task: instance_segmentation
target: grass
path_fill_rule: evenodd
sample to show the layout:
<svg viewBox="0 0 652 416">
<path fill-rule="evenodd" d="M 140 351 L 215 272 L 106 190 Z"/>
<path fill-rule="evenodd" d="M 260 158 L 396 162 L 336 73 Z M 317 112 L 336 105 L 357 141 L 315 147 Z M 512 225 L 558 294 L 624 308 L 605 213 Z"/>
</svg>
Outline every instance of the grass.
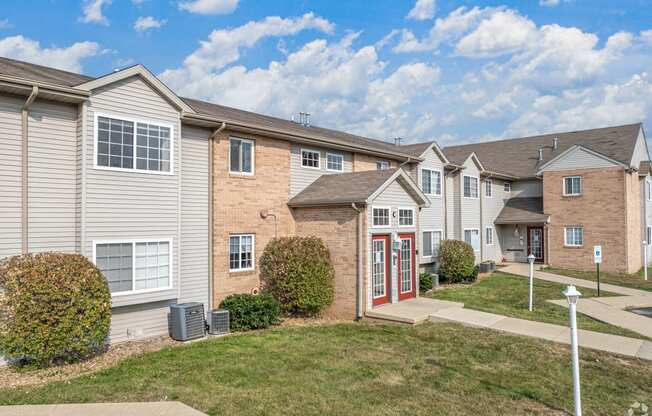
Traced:
<svg viewBox="0 0 652 416">
<path fill-rule="evenodd" d="M 200 342 L 147 354 L 126 360 L 113 368 L 66 382 L 56 382 L 38 388 L 0 389 L 0 404 L 28 404 L 178 400 L 210 415 L 468 415 L 537 415 L 564 414 L 572 409 L 572 386 L 568 346 L 453 324 L 426 324 L 411 326 L 370 323 L 346 323 L 333 325 L 283 328 Z M 584 415 L 624 414 L 634 401 L 652 403 L 652 362 L 585 350 L 581 350 L 581 367 Z"/>
<path fill-rule="evenodd" d="M 528 308 L 529 296 L 529 282 L 527 278 L 520 277 L 500 272 L 496 272 L 472 285 L 466 286 L 456 286 L 435 291 L 431 296 L 436 299 L 463 302 L 466 308 L 499 314 L 517 318 L 550 323 L 568 326 L 568 309 L 548 302 L 549 299 L 563 299 L 562 291 L 566 287 L 560 284 L 534 279 L 534 294 L 533 311 L 529 312 Z M 602 322 L 582 314 L 578 314 L 578 327 L 583 329 L 635 338 L 647 339 L 638 333 Z M 581 288 L 582 297 L 592 297 L 597 295 L 597 291 L 589 289 Z M 601 295 L 606 296 L 613 295 L 601 291 Z"/>
<path fill-rule="evenodd" d="M 601 283 L 606 283 L 641 290 L 652 291 L 652 268 L 648 268 L 648 282 L 643 279 L 644 272 L 642 268 L 637 274 L 611 273 L 600 272 L 600 278 Z M 580 271 L 547 267 L 541 271 L 585 280 L 596 281 L 596 271 Z"/>
</svg>

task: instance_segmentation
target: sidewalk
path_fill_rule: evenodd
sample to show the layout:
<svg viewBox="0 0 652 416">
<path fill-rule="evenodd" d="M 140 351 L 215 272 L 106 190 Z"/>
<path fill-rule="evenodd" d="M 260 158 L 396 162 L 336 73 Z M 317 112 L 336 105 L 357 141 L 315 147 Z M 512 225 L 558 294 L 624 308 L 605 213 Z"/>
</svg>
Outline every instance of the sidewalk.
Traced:
<svg viewBox="0 0 652 416">
<path fill-rule="evenodd" d="M 0 416 L 111 416 L 206 416 L 205 413 L 200 412 L 180 402 L 148 402 L 144 403 L 109 403 L 75 404 L 39 405 L 7 406 L 0 406 Z"/>
</svg>

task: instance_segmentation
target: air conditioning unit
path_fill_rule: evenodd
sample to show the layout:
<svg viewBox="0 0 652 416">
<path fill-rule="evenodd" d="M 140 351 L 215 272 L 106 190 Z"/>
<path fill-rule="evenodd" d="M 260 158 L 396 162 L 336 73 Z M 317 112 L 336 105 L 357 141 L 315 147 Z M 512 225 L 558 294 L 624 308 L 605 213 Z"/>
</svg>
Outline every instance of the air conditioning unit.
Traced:
<svg viewBox="0 0 652 416">
<path fill-rule="evenodd" d="M 204 337 L 205 332 L 204 308 L 203 303 L 195 302 L 179 304 L 170 306 L 170 335 L 174 340 L 183 341 Z"/>
<path fill-rule="evenodd" d="M 229 322 L 229 311 L 225 309 L 219 309 L 210 311 L 208 321 L 209 333 L 212 335 L 219 335 L 228 334 L 230 329 Z"/>
</svg>

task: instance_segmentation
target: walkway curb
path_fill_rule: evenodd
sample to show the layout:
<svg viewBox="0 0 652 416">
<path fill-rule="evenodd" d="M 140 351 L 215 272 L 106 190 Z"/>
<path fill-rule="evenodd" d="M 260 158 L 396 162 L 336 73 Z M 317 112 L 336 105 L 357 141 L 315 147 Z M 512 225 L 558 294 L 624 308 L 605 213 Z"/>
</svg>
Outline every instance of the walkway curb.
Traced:
<svg viewBox="0 0 652 416">
<path fill-rule="evenodd" d="M 107 403 L 73 404 L 39 405 L 5 406 L 0 406 L 0 416 L 115 416 L 206 416 L 206 414 L 196 410 L 180 402 L 153 402 L 131 403 Z"/>
</svg>

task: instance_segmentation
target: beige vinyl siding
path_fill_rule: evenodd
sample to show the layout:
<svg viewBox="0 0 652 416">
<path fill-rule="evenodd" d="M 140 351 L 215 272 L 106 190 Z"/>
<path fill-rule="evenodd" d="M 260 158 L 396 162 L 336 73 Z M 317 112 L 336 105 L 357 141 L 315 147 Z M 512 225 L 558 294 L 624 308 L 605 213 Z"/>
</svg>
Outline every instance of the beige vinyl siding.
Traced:
<svg viewBox="0 0 652 416">
<path fill-rule="evenodd" d="M 570 170 L 596 168 L 607 168 L 617 166 L 615 163 L 580 148 L 576 148 L 568 153 L 564 156 L 548 165 L 543 171 L 553 171 Z"/>
<path fill-rule="evenodd" d="M 444 193 L 446 190 L 446 185 L 444 177 L 444 164 L 435 151 L 431 149 L 424 156 L 424 161 L 421 162 L 416 170 L 417 174 L 416 182 L 421 190 L 423 169 L 427 169 L 440 172 L 441 178 L 441 193 L 439 196 L 431 194 L 425 194 L 430 201 L 430 206 L 422 208 L 420 215 L 420 230 L 438 230 L 442 231 L 442 239 L 444 239 L 443 233 L 444 229 L 445 208 L 444 203 Z M 435 260 L 431 257 L 426 257 L 420 256 L 420 264 L 432 263 Z M 422 231 L 418 237 L 421 241 L 423 235 Z M 433 182 L 432 189 L 434 193 L 435 187 Z"/>
<path fill-rule="evenodd" d="M 445 232 L 446 234 L 445 239 L 455 239 L 458 232 L 459 214 L 459 187 L 458 182 L 459 174 L 450 174 L 445 177 L 446 213 L 446 228 Z"/>
<path fill-rule="evenodd" d="M 507 198 L 514 197 L 522 198 L 531 197 L 543 197 L 543 181 L 538 179 L 535 180 L 517 181 L 512 183 L 512 193 L 506 193 Z M 505 182 L 501 182 L 501 185 Z"/>
<path fill-rule="evenodd" d="M 306 146 L 292 144 L 291 149 L 291 163 L 290 198 L 299 193 L 323 174 L 331 174 L 352 172 L 352 153 L 336 150 L 330 150 L 326 148 L 304 145 Z M 319 169 L 306 168 L 301 165 L 301 149 L 316 151 L 320 151 L 320 165 Z M 336 172 L 327 170 L 327 153 L 331 153 L 338 154 L 343 156 L 343 172 Z"/>
<path fill-rule="evenodd" d="M 29 218 L 28 237 L 28 250 L 32 253 L 50 251 L 75 253 L 77 248 L 77 138 L 76 127 L 77 110 L 76 106 L 50 102 L 36 101 L 30 108 L 29 124 L 28 205 Z"/>
<path fill-rule="evenodd" d="M 643 131 L 644 130 L 640 129 L 636 144 L 634 149 L 632 158 L 631 163 L 631 167 L 638 169 L 642 161 L 647 161 L 651 159 L 648 153 L 648 149 Z"/>
<path fill-rule="evenodd" d="M 208 139 L 211 134 L 209 130 L 183 126 L 181 135 L 182 157 L 181 175 L 182 179 L 181 216 L 181 295 L 178 302 L 196 301 L 204 303 L 206 309 L 208 308 L 209 296 L 209 168 L 209 158 Z"/>
<path fill-rule="evenodd" d="M 480 262 L 482 247 L 484 243 L 483 228 L 481 225 L 480 204 L 480 197 L 476 198 L 465 198 L 463 192 L 463 176 L 470 176 L 478 179 L 478 194 L 481 195 L 483 190 L 481 186 L 480 175 L 479 170 L 470 157 L 464 163 L 465 168 L 460 174 L 458 178 L 458 185 L 460 198 L 459 199 L 460 208 L 459 225 L 459 239 L 464 241 L 464 230 L 469 229 L 478 229 L 480 232 L 480 251 L 475 251 L 476 262 Z"/>
<path fill-rule="evenodd" d="M 109 338 L 110 343 L 117 343 L 126 341 L 137 338 L 141 338 L 161 335 L 168 332 L 168 320 L 169 306 L 175 303 L 174 301 L 161 301 L 152 303 L 131 305 L 113 309 Z"/>
<path fill-rule="evenodd" d="M 0 259 L 7 256 L 16 255 L 21 253 L 21 145 L 21 123 L 20 108 L 24 100 L 19 98 L 7 95 L 0 95 L 0 147 L 2 151 L 0 155 L 0 198 Z"/>
<path fill-rule="evenodd" d="M 493 178 L 488 178 L 492 183 L 491 187 L 492 191 L 492 197 L 486 197 L 486 188 L 487 178 L 482 178 L 481 195 L 483 199 L 483 207 L 482 211 L 483 219 L 483 226 L 481 232 L 482 243 L 484 247 L 483 257 L 482 260 L 492 260 L 499 263 L 502 259 L 502 248 L 497 228 L 494 222 L 497 217 L 502 210 L 506 201 L 513 195 L 504 191 L 504 181 Z M 493 244 L 489 245 L 486 236 L 486 230 L 487 226 L 493 228 Z"/>
</svg>

